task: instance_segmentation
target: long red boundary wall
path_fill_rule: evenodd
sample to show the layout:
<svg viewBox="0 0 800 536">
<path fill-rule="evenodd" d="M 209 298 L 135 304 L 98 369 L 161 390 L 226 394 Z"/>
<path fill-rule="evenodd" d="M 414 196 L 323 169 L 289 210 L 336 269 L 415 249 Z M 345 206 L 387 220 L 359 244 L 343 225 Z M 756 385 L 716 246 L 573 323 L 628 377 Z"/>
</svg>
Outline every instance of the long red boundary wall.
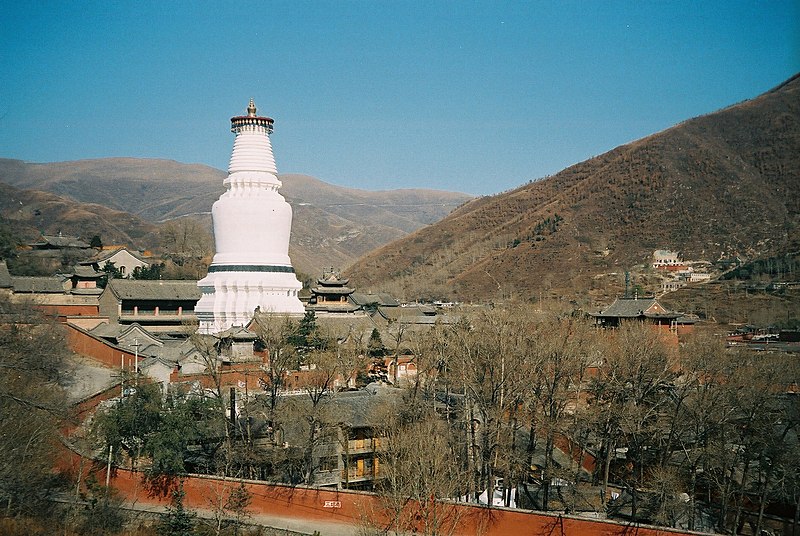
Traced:
<svg viewBox="0 0 800 536">
<path fill-rule="evenodd" d="M 184 504 L 189 509 L 210 509 L 214 498 L 225 497 L 242 482 L 252 498 L 248 510 L 251 514 L 285 519 L 308 520 L 356 527 L 368 520 L 385 524 L 386 520 L 379 497 L 370 493 L 284 486 L 251 481 L 243 481 L 196 475 L 189 475 L 183 478 Z M 618 523 L 500 508 L 490 508 L 459 504 L 439 503 L 438 507 L 444 526 L 455 525 L 454 535 L 512 536 L 518 535 L 603 536 L 637 535 L 642 536 L 668 536 L 700 534 L 675 530 L 636 525 L 622 525 Z M 149 489 L 140 473 L 116 467 L 112 472 L 111 484 L 126 501 L 140 505 L 169 505 L 167 494 Z M 92 462 L 71 451 L 69 455 L 64 457 L 61 469 L 73 475 L 83 472 L 84 478 Z M 98 482 L 104 482 L 105 470 L 101 463 L 92 469 Z"/>
</svg>

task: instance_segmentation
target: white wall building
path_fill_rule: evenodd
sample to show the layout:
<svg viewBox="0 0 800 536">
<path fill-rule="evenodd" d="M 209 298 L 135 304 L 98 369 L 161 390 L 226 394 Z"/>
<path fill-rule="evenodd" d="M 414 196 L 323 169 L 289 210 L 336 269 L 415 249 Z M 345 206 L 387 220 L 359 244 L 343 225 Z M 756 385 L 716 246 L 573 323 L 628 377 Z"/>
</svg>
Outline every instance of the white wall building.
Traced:
<svg viewBox="0 0 800 536">
<path fill-rule="evenodd" d="M 107 263 L 113 263 L 114 267 L 118 270 L 123 277 L 131 278 L 134 270 L 138 267 L 141 268 L 149 268 L 150 264 L 138 255 L 124 248 L 120 248 L 112 251 L 104 252 L 96 258 L 80 263 L 86 265 L 94 265 L 96 270 L 103 270 Z"/>
<path fill-rule="evenodd" d="M 656 250 L 653 254 L 653 260 L 652 265 L 654 269 L 662 266 L 670 266 L 683 264 L 678 252 L 667 250 Z"/>
<path fill-rule="evenodd" d="M 273 128 L 273 118 L 257 116 L 252 98 L 245 115 L 231 118 L 231 130 L 236 136 L 230 161 L 228 177 L 224 180 L 225 192 L 212 206 L 212 216 L 216 251 L 207 276 L 198 282 L 202 295 L 195 309 L 200 325 L 200 333 L 216 333 L 234 326 L 244 326 L 252 319 L 255 309 L 276 314 L 303 315 L 304 308 L 298 297 L 298 292 L 302 287 L 296 276 L 288 254 L 293 209 L 278 192 L 282 184 L 278 178 L 270 138 Z"/>
</svg>

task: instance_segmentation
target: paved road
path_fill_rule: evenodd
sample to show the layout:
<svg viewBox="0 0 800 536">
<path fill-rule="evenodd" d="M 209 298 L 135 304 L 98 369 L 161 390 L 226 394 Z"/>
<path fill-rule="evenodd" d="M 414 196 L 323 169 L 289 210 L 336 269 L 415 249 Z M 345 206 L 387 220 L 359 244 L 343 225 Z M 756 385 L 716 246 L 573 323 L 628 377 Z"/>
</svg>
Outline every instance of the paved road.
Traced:
<svg viewBox="0 0 800 536">
<path fill-rule="evenodd" d="M 310 535 L 317 531 L 323 536 L 357 536 L 361 534 L 358 527 L 345 524 L 315 520 L 306 520 L 294 518 L 288 518 L 252 513 L 245 521 L 250 524 L 281 529 L 304 535 Z M 125 508 L 136 511 L 150 513 L 166 513 L 166 507 L 159 505 L 137 504 L 126 503 Z M 191 509 L 191 512 L 204 519 L 214 519 L 213 511 L 207 509 Z"/>
</svg>

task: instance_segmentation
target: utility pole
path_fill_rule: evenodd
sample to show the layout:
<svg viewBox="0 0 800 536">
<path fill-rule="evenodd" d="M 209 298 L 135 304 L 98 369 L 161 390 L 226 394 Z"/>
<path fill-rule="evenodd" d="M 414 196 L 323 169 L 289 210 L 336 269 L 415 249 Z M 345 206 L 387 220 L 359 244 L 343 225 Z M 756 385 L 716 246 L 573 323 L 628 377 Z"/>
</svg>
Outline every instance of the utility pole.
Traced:
<svg viewBox="0 0 800 536">
<path fill-rule="evenodd" d="M 139 349 L 140 345 L 135 337 L 133 345 L 135 349 L 135 385 L 138 386 L 139 364 Z"/>
<path fill-rule="evenodd" d="M 109 445 L 109 452 L 108 457 L 106 477 L 105 486 L 107 491 L 110 483 L 111 463 L 112 461 L 113 445 Z"/>
</svg>

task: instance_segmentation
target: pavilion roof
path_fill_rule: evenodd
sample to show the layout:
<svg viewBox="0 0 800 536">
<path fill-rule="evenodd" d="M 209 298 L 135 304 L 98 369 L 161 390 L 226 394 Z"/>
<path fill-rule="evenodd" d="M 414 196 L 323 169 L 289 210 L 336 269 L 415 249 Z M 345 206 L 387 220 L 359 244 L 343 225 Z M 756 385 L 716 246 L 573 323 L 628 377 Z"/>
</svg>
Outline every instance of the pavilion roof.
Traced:
<svg viewBox="0 0 800 536">
<path fill-rule="evenodd" d="M 641 317 L 656 318 L 676 318 L 682 315 L 671 311 L 662 305 L 653 297 L 647 298 L 618 298 L 610 305 L 605 309 L 597 313 L 591 313 L 591 316 L 600 317 L 633 318 Z"/>
</svg>

